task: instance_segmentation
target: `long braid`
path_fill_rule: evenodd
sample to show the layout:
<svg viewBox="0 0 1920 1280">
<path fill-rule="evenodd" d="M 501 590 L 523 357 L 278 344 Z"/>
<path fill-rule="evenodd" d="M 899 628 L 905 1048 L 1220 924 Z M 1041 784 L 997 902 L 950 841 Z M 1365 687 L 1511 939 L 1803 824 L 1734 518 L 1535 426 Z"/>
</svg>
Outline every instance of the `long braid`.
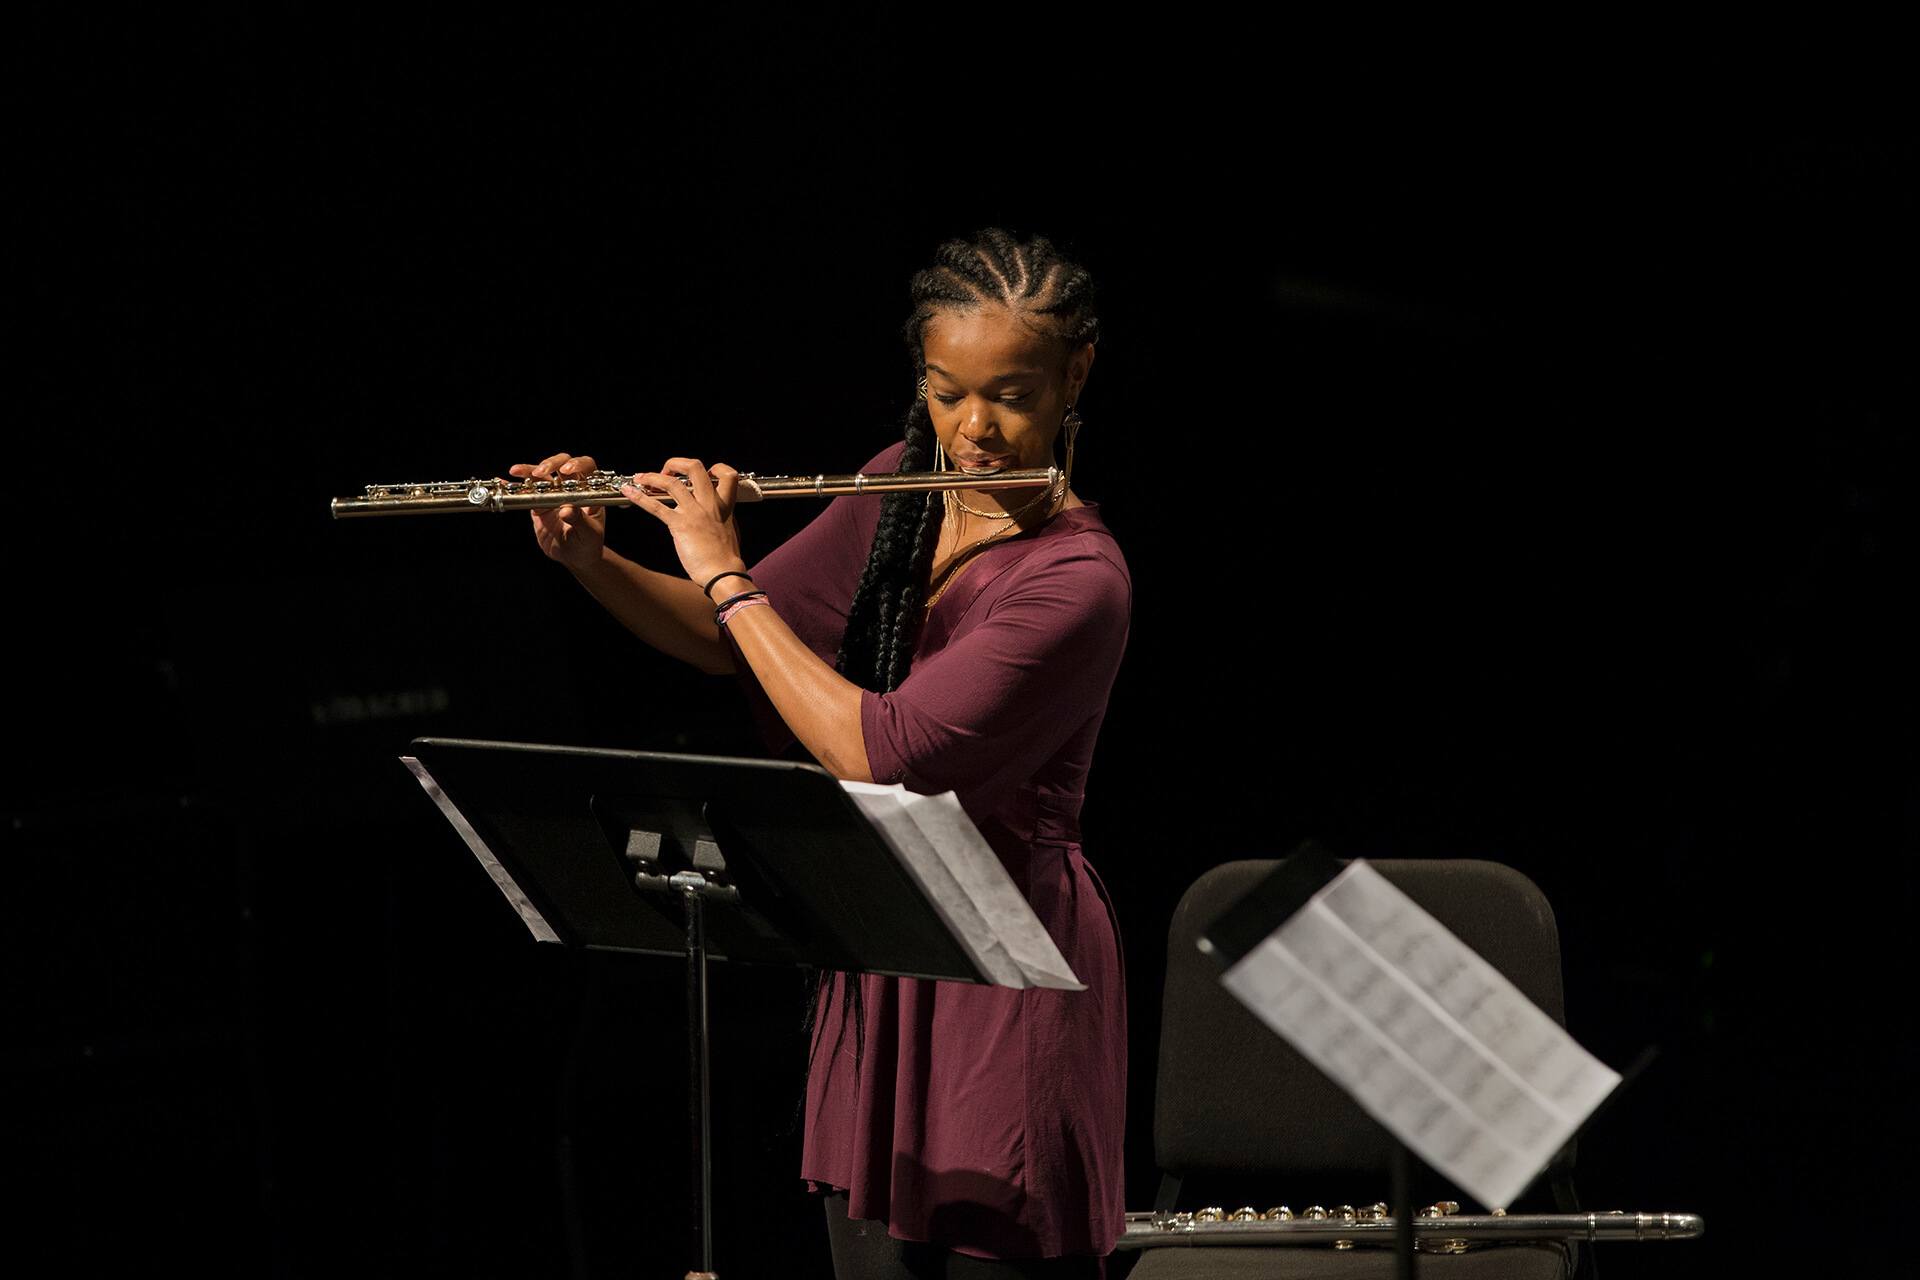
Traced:
<svg viewBox="0 0 1920 1280">
<path fill-rule="evenodd" d="M 917 632 L 916 623 L 938 534 L 938 504 L 931 493 L 885 494 L 873 545 L 856 590 L 836 668 L 851 680 L 877 692 L 890 692 L 905 678 Z M 931 470 L 935 438 L 930 416 L 923 400 L 917 398 L 904 417 L 906 448 L 898 468 L 902 471 Z"/>
<path fill-rule="evenodd" d="M 941 310 L 968 310 L 995 303 L 1039 321 L 1072 351 L 1100 337 L 1091 277 L 1085 269 L 1060 254 L 1044 236 L 1021 239 L 999 228 L 989 228 L 969 240 L 949 240 L 937 248 L 932 265 L 914 274 L 910 286 L 913 310 L 902 331 L 918 379 L 926 374 L 922 338 L 926 322 Z M 869 556 L 854 593 L 836 666 L 840 673 L 866 689 L 885 694 L 899 687 L 909 674 L 940 525 L 941 502 L 930 492 L 886 494 Z M 917 395 L 903 421 L 906 448 L 898 467 L 903 472 L 927 471 L 933 468 L 936 435 L 925 399 Z M 806 1023 L 811 1061 L 835 986 L 818 970 L 811 980 Z M 864 1040 L 864 1003 L 859 982 L 850 976 L 846 988 L 854 1017 L 856 1065 L 860 1062 Z"/>
</svg>

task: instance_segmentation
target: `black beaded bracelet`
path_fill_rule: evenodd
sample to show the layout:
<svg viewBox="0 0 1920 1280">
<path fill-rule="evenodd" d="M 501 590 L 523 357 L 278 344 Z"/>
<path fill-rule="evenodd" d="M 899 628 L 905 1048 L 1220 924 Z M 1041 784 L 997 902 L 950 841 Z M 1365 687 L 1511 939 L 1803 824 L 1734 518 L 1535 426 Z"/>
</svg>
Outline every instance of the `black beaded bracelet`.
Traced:
<svg viewBox="0 0 1920 1280">
<path fill-rule="evenodd" d="M 707 581 L 703 588 L 703 595 L 710 595 L 711 589 L 714 584 L 728 577 L 737 576 L 745 578 L 752 583 L 750 575 L 743 571 L 728 571 L 716 575 Z"/>
</svg>

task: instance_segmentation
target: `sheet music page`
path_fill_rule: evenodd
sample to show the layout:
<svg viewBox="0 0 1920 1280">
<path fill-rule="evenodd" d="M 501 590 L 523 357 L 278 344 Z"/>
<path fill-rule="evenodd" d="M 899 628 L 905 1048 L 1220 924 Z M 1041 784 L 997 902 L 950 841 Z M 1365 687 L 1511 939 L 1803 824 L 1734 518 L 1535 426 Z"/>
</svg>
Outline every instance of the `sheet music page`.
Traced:
<svg viewBox="0 0 1920 1280">
<path fill-rule="evenodd" d="M 1276 931 L 1227 970 L 1221 981 L 1256 1015 L 1348 1091 L 1405 1145 L 1489 1208 L 1505 1208 L 1530 1182 L 1621 1078 L 1587 1052 L 1495 969 L 1364 861 L 1356 860 Z"/>
<path fill-rule="evenodd" d="M 1018 988 L 1025 985 L 1018 967 L 932 846 L 930 841 L 899 800 L 903 787 L 842 781 L 842 786 L 913 877 L 950 930 L 957 936 L 975 962 L 994 984 Z"/>
<path fill-rule="evenodd" d="M 512 878 L 464 815 L 438 785 L 424 765 L 417 758 L 402 756 L 401 760 L 456 830 L 506 899 L 538 941 L 560 943 L 560 938 Z"/>
<path fill-rule="evenodd" d="M 903 860 L 935 905 L 997 986 L 1084 990 L 1047 931 L 952 792 L 924 796 L 899 786 L 845 782 L 841 784 Z"/>
<path fill-rule="evenodd" d="M 1022 985 L 1073 990 L 1084 990 L 1047 930 L 1005 870 L 999 858 L 968 817 L 954 792 L 926 795 L 902 791 L 900 801 L 1027 979 Z"/>
</svg>

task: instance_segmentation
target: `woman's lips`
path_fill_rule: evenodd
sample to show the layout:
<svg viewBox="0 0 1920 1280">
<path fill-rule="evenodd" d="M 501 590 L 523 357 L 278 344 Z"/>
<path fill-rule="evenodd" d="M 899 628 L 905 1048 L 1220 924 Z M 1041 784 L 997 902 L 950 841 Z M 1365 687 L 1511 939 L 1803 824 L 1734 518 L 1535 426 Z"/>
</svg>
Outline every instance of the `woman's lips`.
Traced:
<svg viewBox="0 0 1920 1280">
<path fill-rule="evenodd" d="M 970 457 L 957 457 L 955 460 L 961 470 L 969 472 L 989 472 L 1005 469 L 1011 458 L 1001 455 L 1000 456 Z"/>
</svg>

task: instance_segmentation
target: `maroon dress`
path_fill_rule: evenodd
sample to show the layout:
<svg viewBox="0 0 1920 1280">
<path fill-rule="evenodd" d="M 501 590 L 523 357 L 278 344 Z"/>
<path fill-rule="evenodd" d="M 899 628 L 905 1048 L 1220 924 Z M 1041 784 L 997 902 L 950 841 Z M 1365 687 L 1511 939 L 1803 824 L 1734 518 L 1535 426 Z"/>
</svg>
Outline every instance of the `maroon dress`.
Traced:
<svg viewBox="0 0 1920 1280">
<path fill-rule="evenodd" d="M 862 976 L 866 1040 L 857 1067 L 844 975 L 833 975 L 808 1080 L 801 1175 L 812 1186 L 845 1189 L 850 1217 L 886 1222 L 890 1235 L 994 1259 L 1108 1253 L 1124 1225 L 1123 1146 L 1126 1070 L 1125 985 L 1117 922 L 1103 885 L 1081 853 L 1078 822 L 1090 760 L 1130 625 L 1130 578 L 1115 541 L 1091 504 L 1062 511 L 1038 529 L 977 553 L 939 599 L 923 627 L 909 676 L 893 693 L 863 695 L 861 728 L 874 780 L 929 794 L 952 789 L 1027 898 L 1087 991 L 1013 990 L 964 983 Z M 877 524 L 881 498 L 839 497 L 802 531 L 751 568 L 754 582 L 806 645 L 832 664 Z M 775 749 L 793 741 L 736 649 L 742 677 Z M 868 473 L 893 470 L 905 448 L 899 443 L 866 464 Z"/>
</svg>

